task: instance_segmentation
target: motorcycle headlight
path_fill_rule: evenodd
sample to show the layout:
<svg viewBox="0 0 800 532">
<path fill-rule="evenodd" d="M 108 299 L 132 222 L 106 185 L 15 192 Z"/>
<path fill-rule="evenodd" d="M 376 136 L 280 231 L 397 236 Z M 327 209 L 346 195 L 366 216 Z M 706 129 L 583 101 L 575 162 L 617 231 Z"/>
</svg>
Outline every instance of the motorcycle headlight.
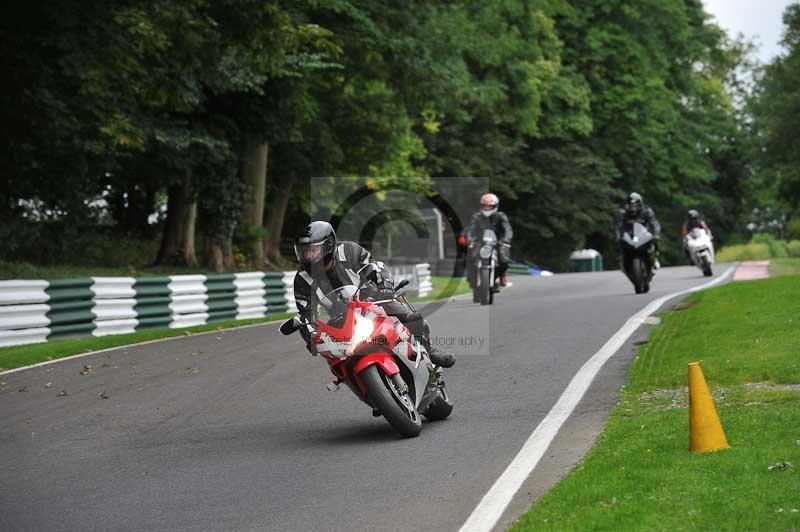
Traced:
<svg viewBox="0 0 800 532">
<path fill-rule="evenodd" d="M 487 259 L 491 257 L 492 253 L 493 250 L 491 246 L 485 245 L 487 246 L 482 246 L 479 251 L 479 254 L 482 259 Z"/>
<path fill-rule="evenodd" d="M 374 330 L 375 325 L 373 321 L 358 314 L 355 314 L 355 320 L 354 331 L 346 352 L 348 356 L 353 354 L 363 343 L 369 341 Z"/>
</svg>

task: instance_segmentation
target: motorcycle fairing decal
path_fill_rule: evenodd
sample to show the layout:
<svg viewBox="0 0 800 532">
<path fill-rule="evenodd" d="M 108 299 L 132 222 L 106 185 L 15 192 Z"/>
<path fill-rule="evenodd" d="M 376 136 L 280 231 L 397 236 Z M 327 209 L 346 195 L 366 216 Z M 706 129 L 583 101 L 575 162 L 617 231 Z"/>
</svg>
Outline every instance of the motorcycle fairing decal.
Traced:
<svg viewBox="0 0 800 532">
<path fill-rule="evenodd" d="M 363 396 L 366 394 L 366 388 L 361 380 L 360 375 L 366 368 L 372 365 L 378 365 L 387 376 L 391 377 L 400 371 L 394 359 L 393 355 L 386 353 L 375 354 L 362 356 L 356 363 L 353 368 L 354 378 Z"/>
</svg>

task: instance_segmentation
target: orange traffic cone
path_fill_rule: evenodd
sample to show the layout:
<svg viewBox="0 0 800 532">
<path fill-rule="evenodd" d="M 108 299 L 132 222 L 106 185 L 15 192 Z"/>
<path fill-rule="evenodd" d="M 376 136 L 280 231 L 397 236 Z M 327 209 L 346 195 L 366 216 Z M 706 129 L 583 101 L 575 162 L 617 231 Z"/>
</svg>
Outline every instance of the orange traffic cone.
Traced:
<svg viewBox="0 0 800 532">
<path fill-rule="evenodd" d="M 723 429 L 699 363 L 695 362 L 689 364 L 689 406 L 690 428 L 690 451 L 707 452 L 727 449 L 729 446 Z"/>
</svg>

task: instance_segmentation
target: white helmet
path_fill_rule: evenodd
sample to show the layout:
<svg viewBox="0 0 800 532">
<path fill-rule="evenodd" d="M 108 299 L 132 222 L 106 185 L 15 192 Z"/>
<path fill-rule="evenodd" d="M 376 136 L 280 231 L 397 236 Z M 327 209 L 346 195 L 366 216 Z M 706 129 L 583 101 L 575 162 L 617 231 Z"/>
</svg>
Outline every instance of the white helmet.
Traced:
<svg viewBox="0 0 800 532">
<path fill-rule="evenodd" d="M 498 211 L 499 203 L 499 199 L 496 195 L 491 193 L 487 193 L 482 196 L 480 202 L 480 206 L 481 212 L 485 217 L 489 217 Z"/>
</svg>

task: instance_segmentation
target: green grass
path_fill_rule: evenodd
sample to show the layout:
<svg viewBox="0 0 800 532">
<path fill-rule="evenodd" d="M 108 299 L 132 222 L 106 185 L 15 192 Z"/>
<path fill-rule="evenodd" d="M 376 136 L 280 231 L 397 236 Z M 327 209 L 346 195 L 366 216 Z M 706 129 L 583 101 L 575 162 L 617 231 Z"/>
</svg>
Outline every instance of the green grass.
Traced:
<svg viewBox="0 0 800 532">
<path fill-rule="evenodd" d="M 202 332 L 227 329 L 285 319 L 294 314 L 288 313 L 281 313 L 262 318 L 247 320 L 231 320 L 215 322 L 190 328 L 172 329 L 155 329 L 128 334 L 98 337 L 87 337 L 55 340 L 45 343 L 0 348 L 0 371 L 88 352 L 128 345 L 153 340 L 193 334 Z M 416 302 L 428 301 L 460 294 L 470 291 L 464 279 L 456 279 L 453 287 L 448 287 L 450 278 L 446 277 L 432 277 L 434 288 L 432 293 L 423 298 L 411 298 Z"/>
<path fill-rule="evenodd" d="M 799 325 L 800 277 L 787 276 L 760 281 L 734 283 L 694 295 L 665 314 L 631 368 L 629 381 L 596 446 L 581 463 L 512 528 L 516 532 L 538 530 L 790 530 L 800 528 L 800 362 L 800 338 Z M 717 453 L 699 454 L 688 452 L 687 363 L 700 361 L 715 400 L 731 449 Z M 794 465 L 783 470 L 770 471 L 769 467 L 787 461 Z"/>
<path fill-rule="evenodd" d="M 432 276 L 433 291 L 425 297 L 419 298 L 412 298 L 412 301 L 421 302 L 450 297 L 471 292 L 468 284 L 464 278 L 458 278 L 454 279 L 449 277 Z"/>
<path fill-rule="evenodd" d="M 800 259 L 794 258 L 786 258 L 782 259 L 775 259 L 770 262 L 770 275 L 774 277 L 778 276 L 793 275 L 800 275 Z"/>
<path fill-rule="evenodd" d="M 718 251 L 716 258 L 717 262 L 729 262 L 755 260 L 781 259 L 789 257 L 800 257 L 800 241 L 794 240 L 789 242 L 775 239 L 770 235 L 766 234 L 759 234 L 754 235 L 750 243 L 746 244 L 727 246 Z"/>
</svg>

